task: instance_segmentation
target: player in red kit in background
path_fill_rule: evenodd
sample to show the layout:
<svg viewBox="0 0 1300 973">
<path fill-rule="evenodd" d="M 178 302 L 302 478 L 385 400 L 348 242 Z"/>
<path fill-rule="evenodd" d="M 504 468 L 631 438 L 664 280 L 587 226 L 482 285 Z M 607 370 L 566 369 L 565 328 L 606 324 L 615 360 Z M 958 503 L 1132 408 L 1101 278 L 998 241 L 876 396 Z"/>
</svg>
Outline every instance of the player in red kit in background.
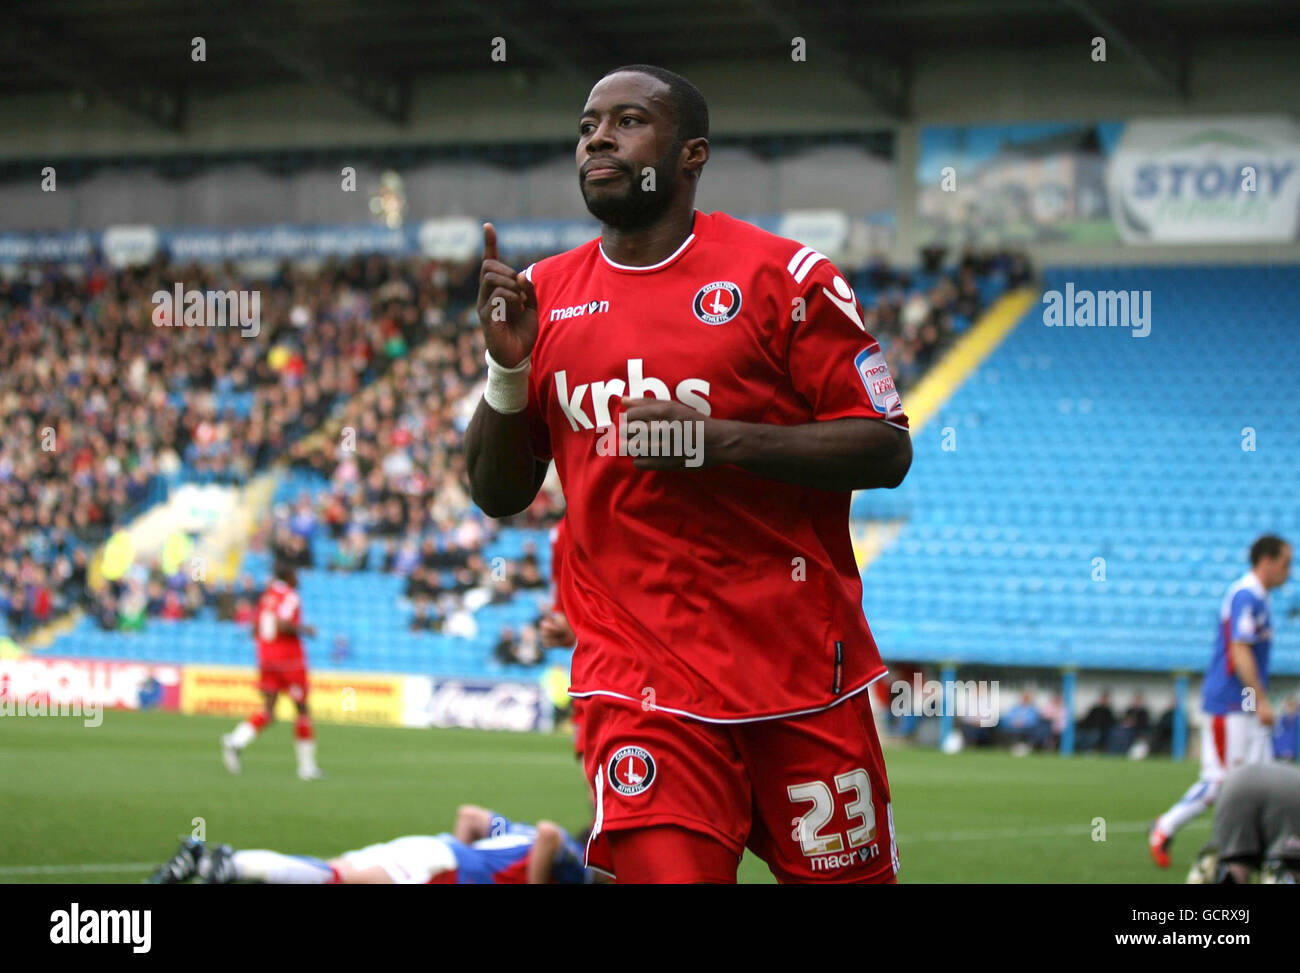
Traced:
<svg viewBox="0 0 1300 973">
<path fill-rule="evenodd" d="M 301 623 L 301 600 L 298 594 L 296 572 L 289 562 L 279 561 L 273 568 L 274 579 L 258 601 L 255 628 L 259 668 L 259 688 L 264 698 L 264 709 L 238 725 L 232 733 L 222 736 L 223 758 L 228 771 L 240 773 L 242 751 L 274 718 L 274 710 L 280 691 L 286 692 L 295 704 L 298 714 L 295 726 L 295 747 L 298 777 L 304 780 L 318 779 L 323 776 L 316 763 L 316 745 L 307 702 L 308 680 L 302 636 L 315 636 L 315 629 Z"/>
<path fill-rule="evenodd" d="M 487 223 L 478 307 L 488 352 L 488 385 L 466 435 L 472 497 L 492 517 L 510 516 L 532 503 L 553 457 L 567 499 L 562 599 L 577 635 L 570 694 L 583 701 L 584 764 L 598 806 L 587 861 L 626 882 L 733 882 L 746 845 L 786 882 L 893 882 L 898 866 L 889 788 L 866 687 L 887 673 L 862 613 L 862 588 L 847 527 L 852 490 L 898 486 L 912 463 L 907 420 L 877 342 L 866 332 L 860 306 L 845 279 L 823 254 L 723 214 L 694 209 L 696 186 L 709 155 L 707 105 L 690 81 L 659 68 L 637 64 L 608 73 L 592 89 L 578 123 L 578 181 L 589 211 L 601 221 L 601 238 L 517 271 L 498 260 L 494 227 Z M 663 437 L 651 455 L 645 429 Z"/>
</svg>

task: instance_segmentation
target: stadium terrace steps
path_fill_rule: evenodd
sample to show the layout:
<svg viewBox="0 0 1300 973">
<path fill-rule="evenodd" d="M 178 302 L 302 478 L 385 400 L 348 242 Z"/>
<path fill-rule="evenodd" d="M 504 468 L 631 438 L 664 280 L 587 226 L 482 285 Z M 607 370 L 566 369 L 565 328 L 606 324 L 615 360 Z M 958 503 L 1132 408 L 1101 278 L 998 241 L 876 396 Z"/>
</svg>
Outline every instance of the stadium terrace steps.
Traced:
<svg viewBox="0 0 1300 973">
<path fill-rule="evenodd" d="M 1044 328 L 1037 302 L 1021 307 L 1019 322 L 966 367 L 915 436 L 915 462 L 907 481 L 895 491 L 861 491 L 853 500 L 854 518 L 906 521 L 896 540 L 864 568 L 864 607 L 886 661 L 956 660 L 996 664 L 1201 670 L 1208 659 L 1224 587 L 1245 571 L 1245 549 L 1263 531 L 1300 536 L 1294 487 L 1300 438 L 1294 405 L 1300 345 L 1292 320 L 1300 301 L 1300 268 L 1270 267 L 1057 269 L 1045 275 L 1047 288 L 1146 289 L 1153 293 L 1152 333 L 1137 340 L 1125 330 Z M 376 571 L 338 574 L 302 571 L 305 616 L 321 630 L 308 651 L 315 668 L 421 673 L 464 677 L 533 676 L 537 671 L 497 665 L 491 655 L 501 627 L 534 621 L 543 592 L 522 593 L 507 605 L 480 608 L 475 638 L 409 631 L 411 607 L 401 596 L 402 580 Z M 254 649 L 246 627 L 207 619 L 178 623 L 152 621 L 144 633 L 103 632 L 85 618 L 51 647 L 50 654 L 116 659 L 252 665 Z M 1300 588 L 1295 581 L 1275 594 L 1275 673 L 1300 673 Z M 545 531 L 504 528 L 484 554 L 518 559 L 531 540 L 546 575 L 551 548 Z M 290 470 L 276 487 L 274 502 L 287 504 L 328 487 L 319 475 Z M 270 572 L 269 554 L 249 551 L 242 567 L 261 581 Z M 327 564 L 335 543 L 327 538 L 314 545 L 318 564 Z M 1255 430 L 1256 450 L 1242 450 L 1244 426 Z M 977 348 L 982 322 L 958 347 Z M 568 652 L 555 651 L 547 658 L 564 663 Z M 382 556 L 382 542 L 372 542 L 372 558 Z"/>
<path fill-rule="evenodd" d="M 919 432 L 968 377 L 993 353 L 1037 298 L 1037 292 L 1030 288 L 1020 288 L 998 298 L 973 327 L 943 357 L 908 394 L 904 403 L 913 435 Z"/>
<path fill-rule="evenodd" d="M 1147 290 L 1152 293 L 1151 334 L 1137 339 L 1125 328 L 1045 328 L 1038 301 L 1024 309 L 1017 325 L 914 437 L 914 468 L 898 490 L 861 492 L 854 498 L 854 517 L 906 519 L 898 540 L 865 569 L 864 608 L 886 660 L 960 661 L 1000 664 L 1202 670 L 1210 657 L 1220 601 L 1227 585 L 1245 572 L 1247 547 L 1263 532 L 1300 537 L 1295 481 L 1300 465 L 1300 431 L 1295 404 L 1300 363 L 1300 336 L 1293 324 L 1300 303 L 1300 267 L 1060 268 L 1045 274 L 1046 289 Z M 1300 674 L 1300 585 L 1294 580 L 1273 594 L 1276 631 L 1274 673 Z M 1255 450 L 1243 449 L 1248 426 L 1255 436 Z"/>
<path fill-rule="evenodd" d="M 405 578 L 380 571 L 330 572 L 322 568 L 298 572 L 306 623 L 316 625 L 319 635 L 306 644 L 312 669 L 425 674 L 461 678 L 535 678 L 540 669 L 498 664 L 492 653 L 504 626 L 519 627 L 534 622 L 550 598 L 547 590 L 518 592 L 509 603 L 484 606 L 473 614 L 479 632 L 472 638 L 409 630 L 414 608 L 404 596 Z M 208 617 L 173 623 L 151 618 L 143 632 L 103 631 L 87 616 L 49 648 L 49 655 L 156 662 L 254 666 L 255 650 L 249 627 Z M 551 549 L 548 530 L 502 527 L 484 549 L 484 557 L 518 560 L 532 543 L 543 577 L 549 577 Z M 313 472 L 289 470 L 277 482 L 271 502 L 292 504 L 303 492 L 312 497 L 329 488 L 328 480 Z M 240 570 L 263 582 L 270 575 L 271 557 L 266 551 L 246 551 Z M 312 545 L 316 565 L 328 565 L 337 546 L 321 527 Z M 546 650 L 545 663 L 568 664 L 569 650 Z M 382 562 L 384 541 L 372 540 L 370 546 L 371 565 Z M 452 583 L 448 571 L 442 581 Z"/>
<path fill-rule="evenodd" d="M 964 335 L 906 396 L 905 404 L 912 434 L 916 435 L 938 409 L 998 346 L 1016 325 L 1027 308 L 1036 299 L 1036 292 L 1028 287 L 997 296 L 995 291 L 1003 285 L 991 276 L 980 279 L 982 300 L 994 302 L 970 331 L 963 327 Z M 896 541 L 903 527 L 899 508 L 890 509 L 887 500 L 883 509 L 874 504 L 881 515 L 853 525 L 854 559 L 863 572 L 885 550 Z M 860 513 L 869 500 L 858 501 L 865 495 L 858 493 L 854 499 L 854 513 Z"/>
<path fill-rule="evenodd" d="M 851 535 L 855 560 L 860 571 L 864 570 L 879 554 L 895 542 L 904 525 L 897 521 L 866 521 L 851 524 Z"/>
<path fill-rule="evenodd" d="M 408 673 L 464 678 L 536 678 L 538 669 L 496 663 L 491 652 L 499 636 L 499 624 L 489 624 L 489 619 L 519 627 L 536 619 L 537 606 L 522 598 L 485 617 L 479 612 L 479 635 L 470 639 L 435 633 L 409 631 L 410 608 L 393 602 L 390 611 L 374 612 L 374 602 L 351 602 L 351 609 L 310 611 L 311 604 L 324 605 L 328 597 L 311 593 L 315 572 L 301 573 L 306 615 L 320 633 L 306 644 L 312 670 Z M 175 623 L 153 619 L 142 632 L 102 631 L 90 618 L 82 618 L 73 631 L 63 636 L 43 654 L 79 658 L 252 667 L 256 662 L 250 627 L 232 622 L 200 618 Z M 545 661 L 567 664 L 567 650 L 548 650 Z M 335 640 L 346 639 L 346 650 L 341 652 Z"/>
</svg>

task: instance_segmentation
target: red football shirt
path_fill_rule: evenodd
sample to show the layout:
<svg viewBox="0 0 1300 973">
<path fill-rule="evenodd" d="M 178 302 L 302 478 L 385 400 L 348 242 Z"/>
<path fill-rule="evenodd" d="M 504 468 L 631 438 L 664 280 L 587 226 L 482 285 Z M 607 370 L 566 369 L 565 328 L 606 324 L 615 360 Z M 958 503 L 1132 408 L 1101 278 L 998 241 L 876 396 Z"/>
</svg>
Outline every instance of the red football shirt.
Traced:
<svg viewBox="0 0 1300 973">
<path fill-rule="evenodd" d="M 620 696 L 681 715 L 716 721 L 743 721 L 814 711 L 860 691 L 886 672 L 863 614 L 861 585 L 848 530 L 850 493 L 819 490 L 763 478 L 732 466 L 667 472 L 636 470 L 631 456 L 610 454 L 604 429 L 618 422 L 618 396 L 672 398 L 712 417 L 785 426 L 855 416 L 908 426 L 878 343 L 865 330 L 860 306 L 842 274 L 817 251 L 721 213 L 696 212 L 692 233 L 676 252 L 656 265 L 630 268 L 608 260 L 597 240 L 527 267 L 538 298 L 539 334 L 532 356 L 528 410 L 535 453 L 555 459 L 567 500 L 563 592 L 577 635 L 571 694 Z"/>
<path fill-rule="evenodd" d="M 551 537 L 551 569 L 553 604 L 553 610 L 563 615 L 564 613 L 572 628 L 572 621 L 568 614 L 570 610 L 564 605 L 563 592 L 565 576 L 564 565 L 568 550 L 568 539 L 565 522 L 562 518 L 553 529 Z"/>
<path fill-rule="evenodd" d="M 258 601 L 256 640 L 260 666 L 300 661 L 304 658 L 301 640 L 297 635 L 287 636 L 277 634 L 277 620 L 299 624 L 301 616 L 301 601 L 296 591 L 280 580 L 272 580 Z"/>
</svg>

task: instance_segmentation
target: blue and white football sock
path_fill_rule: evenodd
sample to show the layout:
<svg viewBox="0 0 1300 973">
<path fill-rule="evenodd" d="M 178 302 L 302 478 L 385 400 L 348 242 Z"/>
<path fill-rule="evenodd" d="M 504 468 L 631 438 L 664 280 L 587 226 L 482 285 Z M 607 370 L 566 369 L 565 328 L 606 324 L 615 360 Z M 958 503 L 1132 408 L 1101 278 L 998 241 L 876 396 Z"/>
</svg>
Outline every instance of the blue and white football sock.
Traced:
<svg viewBox="0 0 1300 973">
<path fill-rule="evenodd" d="M 329 864 L 320 859 L 307 856 L 293 856 L 267 850 L 234 851 L 233 862 L 236 878 L 242 881 L 260 882 L 270 884 L 328 884 L 334 879 L 334 871 Z"/>
</svg>

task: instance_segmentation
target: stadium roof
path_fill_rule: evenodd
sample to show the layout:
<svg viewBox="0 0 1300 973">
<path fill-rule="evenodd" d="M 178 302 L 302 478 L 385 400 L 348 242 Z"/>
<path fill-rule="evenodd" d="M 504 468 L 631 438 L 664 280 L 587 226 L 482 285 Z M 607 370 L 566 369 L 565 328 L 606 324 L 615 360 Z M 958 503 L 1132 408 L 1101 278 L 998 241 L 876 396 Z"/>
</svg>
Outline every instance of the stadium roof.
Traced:
<svg viewBox="0 0 1300 973">
<path fill-rule="evenodd" d="M 811 56 L 825 50 L 845 74 L 898 118 L 907 115 L 911 54 L 921 48 L 940 46 L 976 53 L 981 46 L 1025 46 L 1103 34 L 1112 50 L 1136 64 L 1151 84 L 1185 91 L 1187 47 L 1197 39 L 1237 34 L 1300 34 L 1295 0 L 899 0 L 887 4 L 834 0 L 617 0 L 355 0 L 7 0 L 5 31 L 0 36 L 0 95 L 77 90 L 113 98 L 167 129 L 182 130 L 188 92 L 229 90 L 291 79 L 340 90 L 369 111 L 401 125 L 407 119 L 411 79 L 474 70 L 487 64 L 492 36 L 507 38 L 509 59 L 525 80 L 541 71 L 573 72 L 588 83 L 594 71 L 637 61 L 663 64 L 789 56 L 791 37 L 804 36 Z M 191 42 L 197 36 L 206 41 L 206 62 L 191 60 Z"/>
</svg>

